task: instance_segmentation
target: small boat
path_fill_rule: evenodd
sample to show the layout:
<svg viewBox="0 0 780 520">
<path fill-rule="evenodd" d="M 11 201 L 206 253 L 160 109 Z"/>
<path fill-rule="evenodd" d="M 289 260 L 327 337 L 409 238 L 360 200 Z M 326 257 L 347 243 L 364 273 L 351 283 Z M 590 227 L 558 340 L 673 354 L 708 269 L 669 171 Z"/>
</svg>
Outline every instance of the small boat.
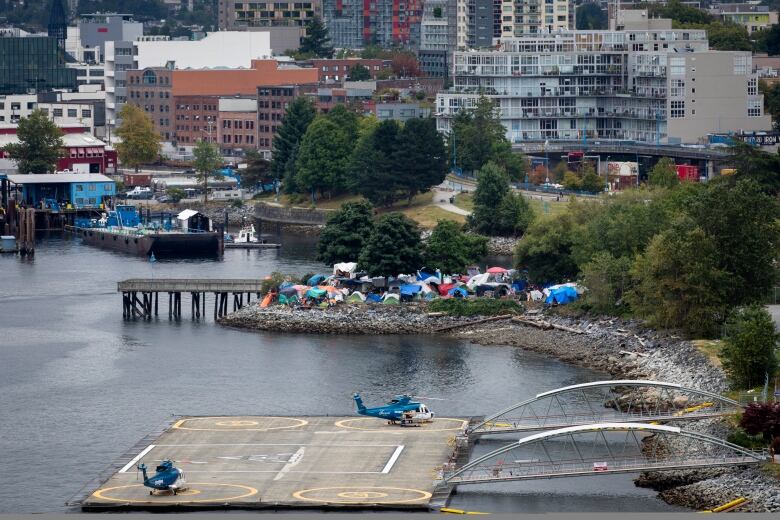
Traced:
<svg viewBox="0 0 780 520">
<path fill-rule="evenodd" d="M 266 248 L 279 248 L 280 244 L 267 243 L 266 240 L 257 236 L 254 225 L 242 226 L 237 236 L 235 236 L 225 233 L 225 248 L 263 249 Z"/>
</svg>

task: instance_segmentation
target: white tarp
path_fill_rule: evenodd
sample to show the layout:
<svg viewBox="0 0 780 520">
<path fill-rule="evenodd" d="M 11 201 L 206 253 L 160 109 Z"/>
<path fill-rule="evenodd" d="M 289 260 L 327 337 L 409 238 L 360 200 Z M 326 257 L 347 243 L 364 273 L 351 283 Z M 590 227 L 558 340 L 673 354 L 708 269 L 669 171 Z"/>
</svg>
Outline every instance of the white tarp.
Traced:
<svg viewBox="0 0 780 520">
<path fill-rule="evenodd" d="M 339 271 L 343 273 L 348 273 L 351 278 L 353 274 L 357 268 L 357 263 L 353 262 L 344 262 L 342 263 L 338 263 L 334 264 L 333 269 L 333 274 L 336 275 Z"/>
</svg>

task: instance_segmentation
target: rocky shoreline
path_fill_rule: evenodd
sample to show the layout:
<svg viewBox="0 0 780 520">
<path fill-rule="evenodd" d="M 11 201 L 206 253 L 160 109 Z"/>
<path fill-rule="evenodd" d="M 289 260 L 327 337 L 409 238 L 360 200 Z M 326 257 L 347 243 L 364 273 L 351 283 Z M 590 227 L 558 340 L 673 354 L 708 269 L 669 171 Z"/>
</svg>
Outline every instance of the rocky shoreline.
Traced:
<svg viewBox="0 0 780 520">
<path fill-rule="evenodd" d="M 674 334 L 647 329 L 637 322 L 612 318 L 568 317 L 545 313 L 544 320 L 561 328 L 543 330 L 511 320 L 504 320 L 481 323 L 479 317 L 463 318 L 429 315 L 424 304 L 406 304 L 399 306 L 353 306 L 344 304 L 328 309 L 290 309 L 278 307 L 266 309 L 251 305 L 218 321 L 223 325 L 255 330 L 328 334 L 430 334 L 453 325 L 463 325 L 442 333 L 484 345 L 509 345 L 544 354 L 581 366 L 607 372 L 615 378 L 671 381 L 685 386 L 721 393 L 727 389 L 725 374 L 691 343 Z M 728 468 L 652 473 L 642 474 L 636 481 L 637 485 L 658 489 L 660 497 L 668 503 L 700 510 L 715 507 L 741 496 L 750 500 L 738 510 L 757 512 L 780 512 L 780 481 L 757 468 L 743 469 Z M 728 431 L 719 419 L 685 423 L 684 428 L 724 438 Z M 582 335 L 564 329 L 580 330 Z"/>
</svg>

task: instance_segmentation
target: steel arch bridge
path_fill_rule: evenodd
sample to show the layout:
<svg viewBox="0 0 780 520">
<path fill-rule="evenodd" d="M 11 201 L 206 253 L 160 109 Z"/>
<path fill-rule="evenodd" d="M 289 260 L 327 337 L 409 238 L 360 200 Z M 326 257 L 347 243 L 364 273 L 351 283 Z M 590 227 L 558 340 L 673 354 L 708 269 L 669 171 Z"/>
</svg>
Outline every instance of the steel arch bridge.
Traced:
<svg viewBox="0 0 780 520">
<path fill-rule="evenodd" d="M 440 485 L 456 485 L 621 473 L 689 469 L 756 464 L 766 460 L 766 453 L 748 450 L 721 439 L 671 426 L 628 423 L 605 423 L 568 427 L 529 436 L 480 457 L 457 470 L 443 471 Z M 642 438 L 651 433 L 659 441 L 643 445 Z"/>
<path fill-rule="evenodd" d="M 628 423 L 639 422 L 644 423 L 702 419 L 716 417 L 741 410 L 741 406 L 738 402 L 712 392 L 689 388 L 673 383 L 643 380 L 610 380 L 573 385 L 542 393 L 530 399 L 517 403 L 490 416 L 467 430 L 468 436 L 548 430 L 572 426 L 611 422 Z"/>
</svg>

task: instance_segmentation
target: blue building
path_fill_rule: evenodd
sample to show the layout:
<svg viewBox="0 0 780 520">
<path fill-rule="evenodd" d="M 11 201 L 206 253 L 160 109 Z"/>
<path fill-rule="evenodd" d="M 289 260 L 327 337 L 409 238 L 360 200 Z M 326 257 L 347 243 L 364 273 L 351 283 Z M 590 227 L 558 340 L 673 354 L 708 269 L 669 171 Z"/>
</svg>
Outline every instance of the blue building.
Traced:
<svg viewBox="0 0 780 520">
<path fill-rule="evenodd" d="M 19 203 L 23 202 L 30 207 L 50 207 L 51 202 L 56 202 L 61 209 L 71 208 L 75 209 L 92 208 L 99 208 L 105 203 L 107 199 L 116 195 L 116 186 L 113 180 L 101 174 L 63 173 L 56 174 L 27 174 L 9 175 L 8 180 L 22 193 L 16 197 Z"/>
</svg>

